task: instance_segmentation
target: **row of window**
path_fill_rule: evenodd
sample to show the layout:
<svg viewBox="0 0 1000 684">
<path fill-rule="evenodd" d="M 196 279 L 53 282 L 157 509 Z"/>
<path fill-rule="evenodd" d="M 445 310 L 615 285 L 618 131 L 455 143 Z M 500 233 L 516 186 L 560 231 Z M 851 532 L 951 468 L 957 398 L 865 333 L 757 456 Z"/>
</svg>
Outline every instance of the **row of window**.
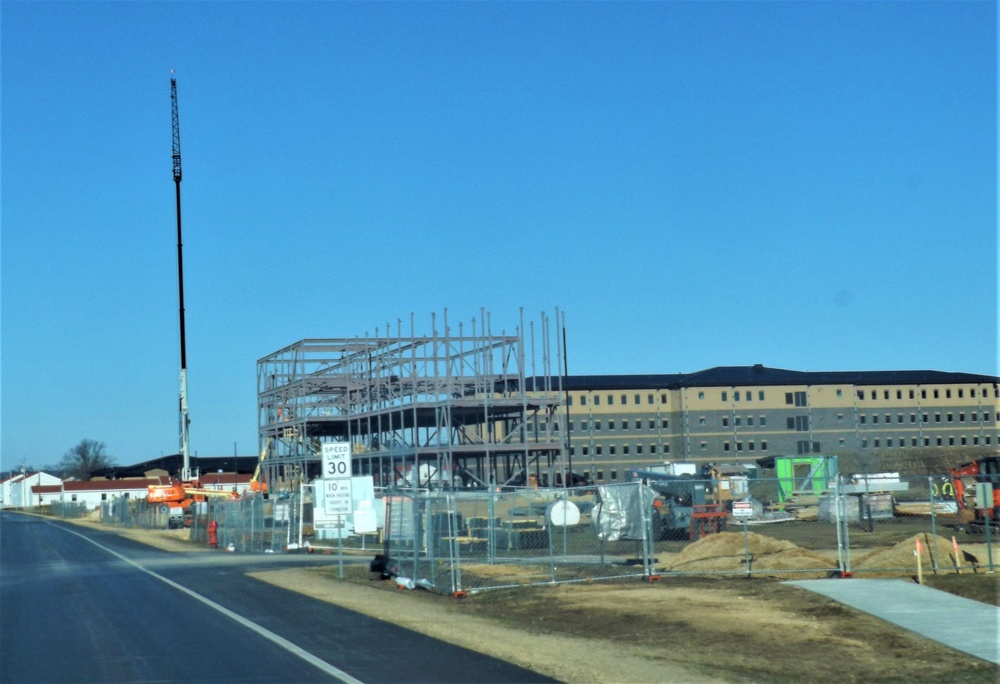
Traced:
<svg viewBox="0 0 1000 684">
<path fill-rule="evenodd" d="M 935 438 L 925 437 L 921 438 L 911 437 L 909 441 L 909 447 L 915 447 L 922 446 L 926 447 L 933 446 L 977 446 L 984 445 L 988 446 L 992 444 L 991 436 L 986 436 L 981 440 L 979 436 L 968 437 L 964 436 L 956 437 L 952 436 L 946 437 L 939 436 Z M 907 447 L 907 439 L 903 437 L 895 438 L 888 437 L 884 439 L 884 447 L 890 447 L 903 448 Z M 870 439 L 865 438 L 861 439 L 861 448 L 868 448 L 870 443 L 875 448 L 880 448 L 883 444 L 883 440 L 879 438 Z M 847 441 L 842 437 L 838 443 L 844 447 Z"/>
<path fill-rule="evenodd" d="M 751 440 L 746 443 L 746 451 L 754 452 L 756 446 L 755 441 Z M 744 449 L 744 441 L 736 441 L 734 445 L 737 452 L 742 452 Z M 765 452 L 768 448 L 768 442 L 765 440 L 761 440 L 759 444 L 759 449 Z M 731 452 L 731 446 L 729 441 L 723 441 L 723 452 Z M 707 450 L 707 446 L 706 442 L 700 442 L 700 450 Z"/>
<path fill-rule="evenodd" d="M 640 418 L 633 421 L 626 419 L 618 421 L 612 419 L 607 421 L 607 431 L 616 431 L 619 427 L 623 431 L 629 431 L 630 425 L 636 430 L 643 431 L 643 422 Z M 581 420 L 579 426 L 581 431 L 602 431 L 602 420 Z M 647 419 L 646 424 L 648 430 L 656 430 L 658 424 L 660 429 L 669 429 L 669 419 Z M 575 430 L 575 421 L 569 421 L 569 428 L 571 432 Z"/>
<path fill-rule="evenodd" d="M 670 445 L 666 444 L 661 447 L 656 444 L 621 445 L 621 454 L 626 455 L 643 455 L 644 453 L 653 454 L 661 453 L 670 454 Z M 588 446 L 581 446 L 581 452 L 582 456 L 597 456 L 604 455 L 604 450 L 603 445 L 597 445 L 592 447 Z M 608 445 L 608 455 L 618 455 L 618 445 Z M 570 455 L 576 455 L 577 451 L 575 446 L 571 446 L 570 451 Z"/>
<path fill-rule="evenodd" d="M 879 390 L 864 390 L 858 389 L 857 394 L 858 399 L 865 400 L 866 396 L 872 400 L 878 400 Z M 978 396 L 982 398 L 989 398 L 990 388 L 980 388 Z M 941 398 L 942 389 L 936 388 L 930 391 L 932 398 L 937 399 Z M 929 390 L 925 388 L 920 390 L 920 399 L 929 399 Z M 944 393 L 944 398 L 949 399 L 953 397 L 953 392 L 952 388 L 945 388 Z M 977 398 L 977 388 L 968 388 L 969 398 Z M 915 389 L 907 389 L 908 399 L 916 399 L 916 393 Z M 955 392 L 958 398 L 964 398 L 965 388 L 958 388 Z M 897 388 L 894 392 L 896 399 L 903 399 L 903 390 Z M 883 398 L 887 400 L 891 398 L 892 394 L 890 390 L 883 390 Z M 993 388 L 993 397 L 1000 397 L 1000 386 Z"/>
<path fill-rule="evenodd" d="M 942 414 L 946 423 L 951 423 L 955 422 L 955 415 L 952 411 L 944 414 L 937 412 L 934 415 L 934 423 L 942 423 Z M 994 414 L 988 411 L 985 411 L 981 413 L 982 418 L 982 422 L 991 422 Z M 974 411 L 969 414 L 969 422 L 979 422 L 980 415 L 979 412 Z M 927 423 L 930 422 L 930 413 L 921 413 L 921 422 Z M 958 412 L 957 416 L 960 423 L 966 422 L 966 416 L 965 412 Z M 878 424 L 881 417 L 877 414 L 871 414 L 871 423 Z M 867 414 L 859 414 L 859 422 L 865 425 L 868 419 Z M 917 414 L 909 413 L 909 423 L 917 423 Z M 884 414 L 884 423 L 892 423 L 892 414 Z M 896 423 L 904 423 L 904 414 L 900 413 L 896 417 Z M 843 414 L 838 414 L 838 421 L 843 420 Z M 1000 412 L 996 414 L 997 421 L 1000 422 Z"/>
<path fill-rule="evenodd" d="M 748 402 L 753 400 L 753 391 L 747 390 L 742 392 L 739 390 L 733 390 L 733 400 L 736 402 L 740 402 L 741 398 Z M 721 391 L 721 399 L 724 403 L 728 401 L 728 391 Z M 765 397 L 765 392 L 761 390 L 758 393 L 758 401 L 764 401 Z M 699 393 L 699 399 L 704 398 L 703 393 Z"/>
<path fill-rule="evenodd" d="M 732 421 L 733 426 L 739 427 L 743 425 L 745 420 L 746 426 L 751 427 L 755 426 L 755 416 L 749 416 L 743 417 L 739 416 L 734 416 Z M 761 426 L 767 426 L 767 417 L 762 415 L 756 418 L 756 425 Z M 728 417 L 722 417 L 721 422 L 723 427 L 727 427 L 730 426 L 730 418 Z"/>
<path fill-rule="evenodd" d="M 625 393 L 618 395 L 619 405 L 628 405 L 629 394 Z M 606 405 L 615 405 L 616 395 L 610 393 L 606 395 Z M 601 397 L 598 393 L 591 396 L 592 405 L 597 406 L 601 405 Z M 654 405 L 656 395 L 653 393 L 647 393 L 646 398 L 647 404 Z M 642 394 L 636 392 L 632 397 L 634 405 L 640 405 Z M 586 406 L 588 402 L 588 395 L 579 395 L 579 406 Z M 660 404 L 667 404 L 667 393 L 661 393 L 659 397 Z M 571 394 L 567 399 L 567 403 L 570 407 L 574 405 L 574 398 Z"/>
</svg>

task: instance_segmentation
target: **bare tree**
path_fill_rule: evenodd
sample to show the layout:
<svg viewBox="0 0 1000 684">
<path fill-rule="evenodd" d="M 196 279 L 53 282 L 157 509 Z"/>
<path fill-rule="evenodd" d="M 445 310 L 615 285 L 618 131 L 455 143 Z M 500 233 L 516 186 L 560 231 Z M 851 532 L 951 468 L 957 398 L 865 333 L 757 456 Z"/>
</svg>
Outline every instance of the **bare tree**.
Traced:
<svg viewBox="0 0 1000 684">
<path fill-rule="evenodd" d="M 96 474 L 115 465 L 115 459 L 106 453 L 106 447 L 104 443 L 84 438 L 80 443 L 65 453 L 59 465 L 64 478 L 76 478 L 80 480 L 88 480 Z"/>
</svg>

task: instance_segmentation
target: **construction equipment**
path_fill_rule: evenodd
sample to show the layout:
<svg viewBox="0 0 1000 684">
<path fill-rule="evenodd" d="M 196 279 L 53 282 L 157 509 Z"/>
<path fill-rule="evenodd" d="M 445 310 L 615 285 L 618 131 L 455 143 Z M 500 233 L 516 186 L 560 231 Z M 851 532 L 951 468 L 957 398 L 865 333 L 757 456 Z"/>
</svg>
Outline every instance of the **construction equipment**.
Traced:
<svg viewBox="0 0 1000 684">
<path fill-rule="evenodd" d="M 188 415 L 186 349 L 182 237 L 181 222 L 181 185 L 182 175 L 178 108 L 176 79 L 171 77 L 172 143 L 172 173 L 175 184 L 176 214 L 179 306 L 180 366 L 180 395 L 179 399 L 180 417 L 180 449 L 183 459 L 181 478 L 184 483 L 194 479 L 190 469 L 189 428 L 190 420 Z"/>
<path fill-rule="evenodd" d="M 218 497 L 238 500 L 239 496 L 235 491 L 229 491 L 203 488 L 198 481 L 181 482 L 177 480 L 164 485 L 152 485 L 148 486 L 147 502 L 159 506 L 161 511 L 167 518 L 167 527 L 171 529 L 190 526 L 193 513 L 193 504 L 204 502 L 210 497 Z"/>
<path fill-rule="evenodd" d="M 708 534 L 724 531 L 728 515 L 727 503 L 710 500 L 710 482 L 696 479 L 689 475 L 674 475 L 658 472 L 633 469 L 626 471 L 626 482 L 641 482 L 655 491 L 658 495 L 653 502 L 655 512 L 653 533 L 657 539 L 684 538 L 695 540 Z"/>
<path fill-rule="evenodd" d="M 1000 456 L 986 456 L 951 470 L 950 475 L 960 519 L 965 519 L 969 532 L 983 532 L 987 523 L 995 529 L 1000 529 Z M 992 502 L 986 507 L 982 507 L 976 503 L 976 483 L 988 483 L 992 485 Z"/>
</svg>

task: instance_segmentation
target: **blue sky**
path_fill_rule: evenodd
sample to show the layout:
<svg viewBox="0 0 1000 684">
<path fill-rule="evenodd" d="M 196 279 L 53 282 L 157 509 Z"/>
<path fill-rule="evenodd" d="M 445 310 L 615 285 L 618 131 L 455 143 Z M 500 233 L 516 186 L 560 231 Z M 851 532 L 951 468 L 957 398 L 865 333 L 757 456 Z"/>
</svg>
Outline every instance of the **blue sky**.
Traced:
<svg viewBox="0 0 1000 684">
<path fill-rule="evenodd" d="M 181 116 L 185 287 L 192 450 L 204 456 L 256 451 L 256 360 L 301 338 L 359 336 L 415 312 L 420 333 L 428 330 L 432 311 L 466 322 L 488 308 L 496 328 L 514 329 L 521 306 L 529 317 L 564 310 L 572 373 L 669 373 L 755 363 L 800 370 L 931 369 L 997 374 L 997 8 L 994 2 L 332 3 L 93 3 L 4 2 L 0 7 L 2 148 L 2 468 L 53 463 L 83 438 L 100 439 L 120 464 L 177 452 L 178 350 L 175 201 L 170 156 L 169 69 L 176 69 Z"/>
</svg>

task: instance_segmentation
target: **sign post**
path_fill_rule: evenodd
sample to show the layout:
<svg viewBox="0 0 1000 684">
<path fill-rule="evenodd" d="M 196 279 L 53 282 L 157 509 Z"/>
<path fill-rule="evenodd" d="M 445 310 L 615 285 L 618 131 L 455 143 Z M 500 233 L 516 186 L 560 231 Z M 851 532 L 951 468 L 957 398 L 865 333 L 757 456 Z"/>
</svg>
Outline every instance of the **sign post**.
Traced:
<svg viewBox="0 0 1000 684">
<path fill-rule="evenodd" d="M 732 513 L 734 518 L 738 519 L 742 519 L 743 523 L 745 546 L 745 563 L 747 570 L 747 576 L 750 577 L 752 572 L 752 559 L 750 554 L 748 530 L 748 519 L 753 515 L 752 502 L 748 500 L 746 501 L 732 501 Z"/>
</svg>

